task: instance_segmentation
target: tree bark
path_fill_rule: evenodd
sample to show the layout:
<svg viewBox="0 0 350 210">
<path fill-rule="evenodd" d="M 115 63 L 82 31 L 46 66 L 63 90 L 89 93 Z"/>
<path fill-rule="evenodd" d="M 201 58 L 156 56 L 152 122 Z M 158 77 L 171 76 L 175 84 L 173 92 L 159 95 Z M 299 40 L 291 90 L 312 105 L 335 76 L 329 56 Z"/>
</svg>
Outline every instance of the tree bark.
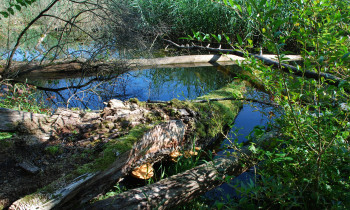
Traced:
<svg viewBox="0 0 350 210">
<path fill-rule="evenodd" d="M 205 103 L 189 104 L 191 102 L 185 102 L 175 101 L 165 107 L 163 104 L 146 104 L 137 105 L 141 102 L 124 102 L 117 100 L 111 100 L 103 111 L 99 113 L 87 113 L 76 111 L 63 110 L 63 113 L 53 115 L 52 117 L 41 121 L 40 127 L 35 128 L 35 124 L 28 124 L 30 128 L 31 133 L 42 132 L 46 133 L 43 124 L 50 128 L 49 133 L 57 135 L 63 134 L 75 131 L 77 133 L 85 132 L 92 133 L 99 139 L 103 142 L 113 140 L 123 141 L 123 136 L 127 135 L 117 131 L 109 132 L 113 129 L 128 126 L 131 133 L 134 126 L 145 124 L 149 124 L 152 128 L 145 133 L 132 145 L 126 140 L 125 145 L 130 148 L 127 152 L 122 154 L 116 153 L 115 161 L 107 169 L 84 174 L 72 181 L 62 179 L 51 185 L 56 189 L 54 192 L 39 191 L 15 202 L 9 209 L 28 208 L 49 209 L 53 208 L 60 209 L 64 208 L 68 209 L 85 202 L 109 188 L 123 176 L 130 173 L 134 168 L 145 163 L 154 163 L 168 156 L 169 153 L 175 150 L 185 150 L 192 147 L 197 123 L 201 124 L 200 128 L 205 129 L 197 135 L 206 135 L 196 140 L 196 146 L 204 147 L 212 142 L 213 139 L 220 133 L 220 129 L 233 121 L 239 110 L 242 102 L 236 101 L 217 101 Z M 241 90 L 239 86 L 233 86 L 235 88 L 213 91 L 213 94 L 223 94 L 222 96 L 232 95 L 232 91 Z M 216 120 L 215 124 L 210 124 L 208 117 L 219 116 L 222 120 Z M 155 117 L 156 121 L 148 121 Z M 99 134 L 99 130 L 103 130 L 103 134 Z M 214 131 L 216 132 L 214 136 L 211 136 Z M 62 186 L 59 190 L 56 186 Z M 77 139 L 76 143 L 82 141 Z M 95 136 L 89 137 L 94 139 Z M 192 109 L 197 106 L 195 110 Z"/>
<path fill-rule="evenodd" d="M 289 73 L 291 71 L 295 74 L 299 76 L 303 76 L 303 75 L 309 78 L 312 78 L 317 79 L 321 77 L 325 78 L 328 83 L 332 84 L 337 85 L 341 83 L 347 83 L 347 82 L 339 77 L 336 76 L 328 73 L 322 73 L 322 71 L 319 75 L 317 72 L 313 72 L 311 71 L 298 69 L 298 68 L 288 64 L 282 63 L 280 65 L 280 63 L 276 61 L 271 59 L 272 56 L 272 58 L 276 56 L 273 56 L 259 55 L 251 53 L 246 54 L 243 52 L 235 50 L 227 49 L 214 48 L 195 45 L 187 46 L 179 45 L 175 43 L 170 40 L 164 40 L 167 42 L 181 49 L 196 49 L 203 50 L 220 53 L 228 53 L 239 56 L 243 57 L 248 55 L 256 58 L 262 61 L 263 61 L 264 64 L 279 68 L 280 68 L 284 71 Z M 286 58 L 290 57 L 294 57 L 293 56 L 289 55 L 286 55 Z M 297 60 L 301 60 L 301 59 L 300 55 Z M 295 60 L 293 59 L 288 59 L 291 60 Z"/>
<path fill-rule="evenodd" d="M 232 175 L 237 176 L 244 172 L 256 163 L 252 160 L 244 161 L 245 165 L 242 167 L 243 160 L 242 155 L 238 155 L 237 158 L 219 158 L 214 161 L 211 161 L 207 163 L 160 181 L 154 184 L 148 185 L 144 187 L 130 190 L 119 195 L 111 197 L 105 200 L 99 201 L 90 206 L 85 207 L 84 209 L 164 209 L 168 209 L 189 201 L 198 196 L 222 184 L 224 180 L 225 175 Z"/>
<path fill-rule="evenodd" d="M 237 176 L 241 174 L 256 164 L 257 160 L 252 154 L 252 152 L 245 147 L 239 152 L 235 152 L 235 156 L 225 157 L 221 157 L 181 173 L 162 180 L 156 183 L 139 188 L 130 190 L 115 196 L 108 198 L 104 200 L 98 201 L 91 205 L 86 206 L 82 209 L 155 209 L 169 209 L 183 203 L 187 202 L 196 197 L 222 184 L 226 175 Z M 271 139 L 279 135 L 277 132 L 273 131 L 266 134 L 257 141 L 258 145 Z"/>
</svg>

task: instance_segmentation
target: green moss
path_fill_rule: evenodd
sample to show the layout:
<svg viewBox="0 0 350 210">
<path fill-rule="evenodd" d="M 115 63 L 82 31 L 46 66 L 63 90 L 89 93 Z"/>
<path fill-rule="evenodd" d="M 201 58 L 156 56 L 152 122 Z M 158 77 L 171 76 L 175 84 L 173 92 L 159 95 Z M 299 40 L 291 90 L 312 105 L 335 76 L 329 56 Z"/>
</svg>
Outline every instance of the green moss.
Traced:
<svg viewBox="0 0 350 210">
<path fill-rule="evenodd" d="M 130 132 L 126 135 L 118 139 L 109 142 L 109 143 L 105 145 L 105 149 L 104 150 L 101 154 L 99 158 L 97 158 L 94 162 L 86 164 L 76 170 L 77 174 L 80 175 L 85 173 L 98 171 L 107 169 L 117 158 L 118 155 L 123 153 L 131 149 L 135 142 L 141 138 L 145 132 L 149 130 L 152 126 L 140 125 L 139 125 L 130 130 Z"/>
<path fill-rule="evenodd" d="M 153 122 L 162 120 L 162 118 L 159 113 L 149 112 L 151 113 L 147 113 L 145 116 L 146 119 L 148 123 L 152 123 Z"/>
<path fill-rule="evenodd" d="M 135 103 L 140 106 L 142 107 L 143 106 L 147 103 L 146 102 L 142 102 L 140 101 L 136 98 L 131 98 L 130 97 L 129 102 L 134 103 Z"/>
<path fill-rule="evenodd" d="M 11 138 L 13 135 L 12 133 L 0 132 L 0 151 L 5 150 L 13 145 L 13 140 L 12 142 Z"/>
<path fill-rule="evenodd" d="M 195 131 L 192 135 L 198 138 L 208 138 L 214 137 L 222 132 L 226 126 L 230 126 L 233 122 L 239 111 L 243 105 L 241 101 L 230 100 L 222 101 L 216 101 L 210 102 L 208 99 L 220 98 L 233 97 L 241 98 L 245 89 L 243 83 L 239 83 L 233 82 L 218 90 L 212 92 L 207 95 L 197 98 L 200 100 L 208 100 L 208 102 L 204 103 L 196 103 L 189 101 L 181 101 L 174 99 L 171 101 L 172 109 L 168 109 L 170 116 L 176 116 L 176 112 L 173 108 L 179 109 L 182 108 L 186 108 L 196 111 L 200 116 L 200 120 L 195 123 Z"/>
<path fill-rule="evenodd" d="M 45 152 L 46 152 L 51 155 L 56 155 L 63 152 L 62 147 L 61 149 L 60 145 L 55 145 L 53 146 L 49 146 L 45 148 Z"/>
</svg>

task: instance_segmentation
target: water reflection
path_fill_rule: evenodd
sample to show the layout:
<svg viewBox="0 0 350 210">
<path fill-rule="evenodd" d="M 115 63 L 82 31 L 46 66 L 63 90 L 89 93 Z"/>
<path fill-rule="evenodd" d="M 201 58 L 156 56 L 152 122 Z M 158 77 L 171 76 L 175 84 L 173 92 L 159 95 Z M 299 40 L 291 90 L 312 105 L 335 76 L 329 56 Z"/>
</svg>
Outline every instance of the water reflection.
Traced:
<svg viewBox="0 0 350 210">
<path fill-rule="evenodd" d="M 53 108 L 62 107 L 78 107 L 86 109 L 100 109 L 104 107 L 103 102 L 116 98 L 122 100 L 126 100 L 130 98 L 137 98 L 141 101 L 152 100 L 160 100 L 167 101 L 176 98 L 180 100 L 190 99 L 194 99 L 209 92 L 220 88 L 232 81 L 232 76 L 215 67 L 198 67 L 194 68 L 162 68 L 130 71 L 119 75 L 111 75 L 103 77 L 82 77 L 65 79 L 47 80 L 35 81 L 39 86 L 43 87 L 44 97 L 49 99 L 53 104 Z"/>
<path fill-rule="evenodd" d="M 233 141 L 240 143 L 248 141 L 248 136 L 254 136 L 253 129 L 258 126 L 262 129 L 267 129 L 270 124 L 273 124 L 275 118 L 281 116 L 281 110 L 277 107 L 271 105 L 267 105 L 263 103 L 246 103 L 240 111 L 235 120 L 234 125 L 227 135 L 228 139 L 224 139 L 220 146 L 220 150 L 217 154 L 216 159 L 224 155 L 228 152 L 234 152 L 234 149 L 227 149 Z M 255 172 L 256 168 L 252 167 L 246 172 L 236 177 L 229 183 L 225 183 L 218 187 L 206 193 L 205 196 L 214 203 L 216 201 L 220 201 L 227 202 L 231 199 L 240 198 L 240 193 L 235 190 L 234 186 L 240 186 L 248 184 L 254 184 L 255 176 L 256 176 Z M 244 98 L 256 99 L 263 102 L 269 102 L 270 97 L 267 93 L 263 92 L 251 87 L 247 87 L 247 91 Z"/>
</svg>

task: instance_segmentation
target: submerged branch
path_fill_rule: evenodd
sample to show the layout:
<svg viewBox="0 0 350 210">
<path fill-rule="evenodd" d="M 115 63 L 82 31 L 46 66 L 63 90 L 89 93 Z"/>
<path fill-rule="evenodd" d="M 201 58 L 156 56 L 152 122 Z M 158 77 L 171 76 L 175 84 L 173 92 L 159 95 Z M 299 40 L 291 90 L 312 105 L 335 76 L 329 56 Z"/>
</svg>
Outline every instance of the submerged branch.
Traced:
<svg viewBox="0 0 350 210">
<path fill-rule="evenodd" d="M 275 106 L 279 106 L 278 104 L 270 102 L 266 102 L 254 99 L 244 98 L 237 98 L 231 97 L 228 97 L 224 98 L 216 98 L 200 100 L 190 100 L 190 102 L 197 103 L 203 103 L 217 101 L 233 100 L 234 101 L 245 101 L 254 102 L 267 105 Z M 148 100 L 147 103 L 171 103 L 170 101 L 152 100 Z"/>
</svg>

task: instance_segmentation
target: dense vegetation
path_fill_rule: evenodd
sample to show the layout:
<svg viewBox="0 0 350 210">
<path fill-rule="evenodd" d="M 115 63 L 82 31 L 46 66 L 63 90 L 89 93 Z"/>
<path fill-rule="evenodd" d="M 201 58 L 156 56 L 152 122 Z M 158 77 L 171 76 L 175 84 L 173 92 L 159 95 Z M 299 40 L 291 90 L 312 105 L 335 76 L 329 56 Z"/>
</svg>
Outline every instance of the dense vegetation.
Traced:
<svg viewBox="0 0 350 210">
<path fill-rule="evenodd" d="M 293 1 L 290 6 L 290 15 L 288 19 L 279 16 L 283 11 L 285 1 L 249 1 L 242 5 L 228 1 L 221 1 L 226 5 L 234 9 L 243 16 L 244 11 L 257 14 L 251 21 L 256 24 L 265 40 L 262 45 L 278 56 L 278 61 L 282 62 L 286 52 L 283 47 L 288 40 L 295 40 L 298 44 L 304 60 L 303 64 L 297 67 L 302 71 L 311 71 L 319 73 L 328 72 L 336 75 L 343 79 L 338 86 L 329 85 L 324 78 L 309 79 L 304 76 L 296 78 L 291 77 L 289 73 L 282 72 L 282 66 L 278 66 L 279 71 L 263 65 L 253 57 L 250 64 L 242 67 L 259 75 L 268 91 L 273 94 L 273 100 L 281 105 L 285 113 L 278 121 L 278 126 L 284 137 L 271 143 L 264 148 L 251 147 L 262 160 L 255 181 L 247 185 L 236 186 L 243 197 L 226 205 L 233 207 L 270 208 L 304 208 L 308 209 L 321 208 L 348 208 L 350 195 L 350 169 L 348 164 L 350 160 L 348 111 L 349 95 L 348 91 L 349 57 L 349 2 L 333 0 L 335 1 Z M 294 26 L 291 31 L 286 32 L 280 27 L 291 21 Z M 249 42 L 242 41 L 235 47 L 249 46 Z"/>
<path fill-rule="evenodd" d="M 349 140 L 350 136 L 349 113 L 349 88 L 350 10 L 350 1 L 332 0 L 301 1 L 271 0 L 242 1 L 222 0 L 213 1 L 207 0 L 151 0 L 134 0 L 130 1 L 115 0 L 102 3 L 96 7 L 107 13 L 93 13 L 100 18 L 95 23 L 89 22 L 76 15 L 84 7 L 86 12 L 90 12 L 83 3 L 70 12 L 76 25 L 87 26 L 87 37 L 71 32 L 61 37 L 56 34 L 43 42 L 48 49 L 60 49 L 59 53 L 67 53 L 67 49 L 60 46 L 62 42 L 69 43 L 73 34 L 81 40 L 94 40 L 101 48 L 111 46 L 115 47 L 119 44 L 132 43 L 138 44 L 160 38 L 170 38 L 178 42 L 181 36 L 205 44 L 223 44 L 247 52 L 257 51 L 261 47 L 266 51 L 277 55 L 279 64 L 283 62 L 285 54 L 297 53 L 302 55 L 304 62 L 297 66 L 301 72 L 310 71 L 320 74 L 325 72 L 333 74 L 340 78 L 341 82 L 336 85 L 324 78 L 310 79 L 304 76 L 294 77 L 282 70 L 281 64 L 275 69 L 264 65 L 254 58 L 247 57 L 251 62 L 241 66 L 259 77 L 267 90 L 273 97 L 273 101 L 279 104 L 285 113 L 276 122 L 276 126 L 284 137 L 271 142 L 262 148 L 256 148 L 252 143 L 251 148 L 261 161 L 254 179 L 249 184 L 233 186 L 241 195 L 224 202 L 216 202 L 217 207 L 239 208 L 350 208 L 350 153 Z M 44 30 L 45 23 L 41 22 L 37 26 L 43 31 L 29 33 L 25 40 L 35 39 L 50 29 Z M 13 45 L 4 28 L 0 32 L 0 40 L 7 40 L 9 49 Z M 1 104 L 8 106 L 13 102 L 5 99 Z M 105 50 L 99 50 L 91 54 L 100 54 Z M 21 88 L 12 94 L 22 94 Z M 59 10 L 55 14 L 69 14 Z M 18 16 L 33 9 L 21 11 Z M 62 3 L 60 8 L 71 5 Z M 133 38 L 139 42 L 127 42 Z M 49 58 L 57 58 L 56 53 Z M 104 25 L 101 20 L 107 20 Z M 59 28 L 63 25 L 52 27 Z M 63 27 L 70 29 L 67 25 Z"/>
</svg>

